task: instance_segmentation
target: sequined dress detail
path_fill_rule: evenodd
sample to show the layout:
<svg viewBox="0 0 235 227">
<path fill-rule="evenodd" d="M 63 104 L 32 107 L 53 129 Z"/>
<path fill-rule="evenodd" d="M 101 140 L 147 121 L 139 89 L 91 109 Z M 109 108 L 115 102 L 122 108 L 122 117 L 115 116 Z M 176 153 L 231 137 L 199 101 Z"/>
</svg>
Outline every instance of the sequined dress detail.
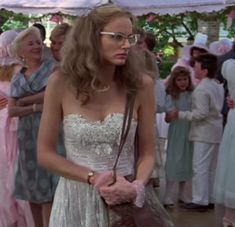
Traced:
<svg viewBox="0 0 235 227">
<path fill-rule="evenodd" d="M 86 119 L 80 115 L 76 114 L 70 114 L 64 117 L 64 138 L 66 149 L 67 159 L 79 165 L 87 167 L 95 171 L 100 172 L 108 171 L 112 169 L 117 153 L 120 137 L 123 118 L 123 113 L 115 113 L 109 115 L 102 121 L 93 121 Z M 56 191 L 51 215 L 50 222 L 50 227 L 108 227 L 108 224 L 110 217 L 106 206 L 101 198 L 91 185 L 61 177 Z M 119 175 L 125 176 L 133 174 L 133 165 L 134 161 L 133 146 L 137 123 L 133 118 L 128 137 L 119 160 L 117 170 Z"/>
</svg>

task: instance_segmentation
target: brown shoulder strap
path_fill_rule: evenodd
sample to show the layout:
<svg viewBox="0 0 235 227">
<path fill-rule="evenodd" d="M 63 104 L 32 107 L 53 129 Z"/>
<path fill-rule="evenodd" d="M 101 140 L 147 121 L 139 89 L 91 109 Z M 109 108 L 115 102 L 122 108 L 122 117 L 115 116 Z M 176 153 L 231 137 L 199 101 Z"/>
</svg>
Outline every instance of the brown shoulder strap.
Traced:
<svg viewBox="0 0 235 227">
<path fill-rule="evenodd" d="M 120 143 L 118 149 L 118 153 L 114 163 L 113 170 L 113 174 L 114 180 L 112 184 L 116 182 L 116 169 L 120 155 L 123 149 L 123 147 L 126 141 L 129 131 L 131 124 L 133 113 L 135 101 L 135 96 L 133 95 L 127 95 L 127 97 L 125 109 L 123 120 L 121 135 L 120 139 Z"/>
</svg>

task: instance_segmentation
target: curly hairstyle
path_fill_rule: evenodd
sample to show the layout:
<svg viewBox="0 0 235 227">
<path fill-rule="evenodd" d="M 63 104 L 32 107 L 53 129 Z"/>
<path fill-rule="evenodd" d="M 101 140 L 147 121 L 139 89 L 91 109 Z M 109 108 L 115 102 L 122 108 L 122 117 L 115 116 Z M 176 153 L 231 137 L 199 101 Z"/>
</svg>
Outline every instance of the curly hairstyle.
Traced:
<svg viewBox="0 0 235 227">
<path fill-rule="evenodd" d="M 176 66 L 171 73 L 170 76 L 169 81 L 168 79 L 166 90 L 167 94 L 171 95 L 174 99 L 178 99 L 179 98 L 180 90 L 177 86 L 176 83 L 176 78 L 182 76 L 187 76 L 189 80 L 189 84 L 186 90 L 188 91 L 192 91 L 193 89 L 193 87 L 190 72 L 186 67 L 180 66 Z"/>
<path fill-rule="evenodd" d="M 63 46 L 61 52 L 62 53 L 61 68 L 62 75 L 66 77 L 75 89 L 77 98 L 81 98 L 82 104 L 86 104 L 91 98 L 94 93 L 90 86 L 94 77 L 97 84 L 102 85 L 102 83 L 97 76 L 99 73 L 102 66 L 102 60 L 100 50 L 100 33 L 107 24 L 113 19 L 121 17 L 126 17 L 130 19 L 133 24 L 135 20 L 131 13 L 123 9 L 112 4 L 105 4 L 94 9 L 86 15 L 79 17 L 74 25 Z M 139 59 L 135 57 L 137 52 L 136 48 L 130 48 L 126 63 L 121 66 L 116 66 L 114 80 L 122 86 L 126 88 L 129 93 L 135 93 L 141 85 L 141 72 L 144 72 L 140 68 Z"/>
</svg>

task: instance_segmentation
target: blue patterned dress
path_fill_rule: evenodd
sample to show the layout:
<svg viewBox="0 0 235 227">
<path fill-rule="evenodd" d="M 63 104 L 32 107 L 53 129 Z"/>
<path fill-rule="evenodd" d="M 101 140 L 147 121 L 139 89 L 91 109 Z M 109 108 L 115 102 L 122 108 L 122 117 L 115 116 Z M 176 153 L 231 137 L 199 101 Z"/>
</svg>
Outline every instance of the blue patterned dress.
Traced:
<svg viewBox="0 0 235 227">
<path fill-rule="evenodd" d="M 55 189 L 58 181 L 58 177 L 44 169 L 38 166 L 36 150 L 37 142 L 37 137 L 41 116 L 41 112 L 35 112 L 19 118 L 17 135 L 19 154 L 16 173 L 14 194 L 17 199 L 26 200 L 35 203 L 40 203 L 52 201 Z M 36 94 L 44 90 L 47 84 L 49 76 L 54 71 L 54 62 L 51 58 L 44 61 L 36 72 L 34 73 L 26 80 L 22 72 L 15 74 L 11 82 L 11 87 L 10 96 L 16 99 Z M 64 152 L 63 140 L 60 137 L 59 141 L 62 141 L 58 145 L 59 152 Z"/>
</svg>

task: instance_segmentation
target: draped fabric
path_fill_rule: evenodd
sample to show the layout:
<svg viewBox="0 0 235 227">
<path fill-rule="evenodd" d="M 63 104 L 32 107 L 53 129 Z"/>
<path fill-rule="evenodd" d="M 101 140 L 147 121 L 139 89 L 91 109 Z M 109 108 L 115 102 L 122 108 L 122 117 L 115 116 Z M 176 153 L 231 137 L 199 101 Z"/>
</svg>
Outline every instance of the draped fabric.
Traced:
<svg viewBox="0 0 235 227">
<path fill-rule="evenodd" d="M 54 69 L 54 61 L 53 59 L 49 59 L 44 61 L 36 72 L 34 73 L 26 80 L 22 72 L 19 72 L 14 75 L 11 82 L 11 87 L 10 96 L 14 98 L 21 98 L 30 95 L 32 95 L 41 91 L 46 87 L 49 76 L 53 71 Z"/>
<path fill-rule="evenodd" d="M 17 140 L 16 135 L 18 118 L 9 118 L 7 107 L 0 110 L 0 202 L 0 227 L 12 226 L 17 224 L 18 227 L 23 227 L 27 226 L 34 227 L 34 224 L 30 208 L 28 203 L 24 201 L 16 200 L 12 195 L 14 188 L 15 164 L 16 164 L 18 152 L 17 151 Z M 7 81 L 0 81 L 0 91 L 8 96 L 10 88 L 10 83 Z"/>
<path fill-rule="evenodd" d="M 61 12 L 65 14 L 76 15 L 80 15 L 85 13 L 95 6 L 111 2 L 119 6 L 129 9 L 133 14 L 137 15 L 141 15 L 150 13 L 163 14 L 177 14 L 188 11 L 189 12 L 195 11 L 200 12 L 207 12 L 218 11 L 226 7 L 230 6 L 235 5 L 235 0 L 167 0 L 134 0 L 130 1 L 122 0 L 88 0 L 90 1 L 82 0 L 30 0 L 32 1 L 24 0 L 1 0 L 0 8 L 4 8 L 15 12 L 19 12 L 27 14 L 44 14 Z"/>
</svg>

